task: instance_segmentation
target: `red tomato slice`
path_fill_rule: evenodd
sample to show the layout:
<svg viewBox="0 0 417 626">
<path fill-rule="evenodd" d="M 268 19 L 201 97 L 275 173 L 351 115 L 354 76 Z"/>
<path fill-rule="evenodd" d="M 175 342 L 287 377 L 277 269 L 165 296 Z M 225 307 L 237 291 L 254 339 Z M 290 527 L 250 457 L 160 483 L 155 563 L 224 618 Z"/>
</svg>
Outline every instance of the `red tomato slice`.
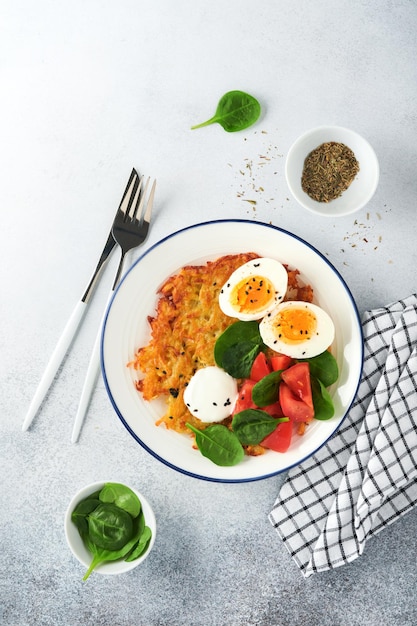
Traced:
<svg viewBox="0 0 417 626">
<path fill-rule="evenodd" d="M 309 405 L 294 394 L 288 385 L 282 381 L 279 388 L 279 400 L 284 416 L 289 417 L 291 421 L 300 422 L 308 422 L 312 420 L 314 416 L 314 408 Z"/>
<path fill-rule="evenodd" d="M 256 382 L 258 382 L 268 374 L 272 371 L 264 353 L 260 352 L 255 359 L 252 365 L 250 375 L 250 379 Z"/>
<path fill-rule="evenodd" d="M 309 407 L 313 409 L 313 404 L 311 384 L 309 364 L 306 362 L 299 362 L 285 370 L 282 374 L 282 380 L 286 383 L 293 393 L 295 395 L 306 403 Z"/>
<path fill-rule="evenodd" d="M 262 410 L 266 412 L 270 415 L 274 417 L 284 417 L 284 414 L 280 405 L 279 402 L 275 402 L 275 403 L 262 408 Z"/>
<path fill-rule="evenodd" d="M 236 402 L 233 414 L 239 413 L 241 411 L 251 408 L 257 408 L 252 399 L 252 390 L 256 382 L 248 379 L 243 382 L 241 389 L 240 387 L 238 398 Z"/>
<path fill-rule="evenodd" d="M 279 353 L 276 354 L 269 359 L 273 370 L 275 371 L 284 370 L 288 368 L 289 367 L 293 360 L 292 358 L 286 355 Z"/>
<path fill-rule="evenodd" d="M 277 425 L 276 429 L 261 442 L 261 445 L 265 447 L 273 450 L 277 452 L 286 452 L 289 447 L 291 442 L 293 429 L 293 425 L 291 421 L 287 422 L 282 422 Z"/>
</svg>

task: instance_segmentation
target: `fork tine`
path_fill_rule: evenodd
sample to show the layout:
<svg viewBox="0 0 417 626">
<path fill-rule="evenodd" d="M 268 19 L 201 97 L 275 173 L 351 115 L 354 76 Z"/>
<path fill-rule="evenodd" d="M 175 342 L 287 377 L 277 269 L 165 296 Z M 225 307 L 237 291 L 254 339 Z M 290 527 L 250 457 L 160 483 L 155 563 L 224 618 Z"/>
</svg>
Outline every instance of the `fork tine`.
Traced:
<svg viewBox="0 0 417 626">
<path fill-rule="evenodd" d="M 143 193 L 142 189 L 143 175 L 137 182 L 134 193 L 131 198 L 128 208 L 124 215 L 124 221 L 130 221 L 134 219 L 139 207 L 143 201 Z"/>
<path fill-rule="evenodd" d="M 153 182 L 150 193 L 147 200 L 147 191 L 149 186 L 150 180 L 148 176 L 142 196 L 139 203 L 134 212 L 132 219 L 136 219 L 137 221 L 141 222 L 145 225 L 149 225 L 150 221 L 151 214 L 153 206 L 156 184 L 156 180 Z M 145 205 L 146 200 L 146 207 Z"/>
<path fill-rule="evenodd" d="M 156 185 L 156 180 L 154 180 L 151 189 L 144 217 L 144 222 L 148 224 L 149 226 L 152 211 L 153 207 Z"/>
<path fill-rule="evenodd" d="M 135 199 L 136 194 L 139 184 L 139 175 L 135 168 L 133 168 L 123 197 L 120 204 L 118 211 L 127 216 L 131 208 L 134 197 Z"/>
<path fill-rule="evenodd" d="M 134 202 L 132 203 L 133 211 L 129 211 L 129 217 L 132 221 L 136 219 L 140 222 L 144 203 L 146 198 L 147 190 L 149 183 L 149 176 L 146 182 L 144 190 L 142 189 L 144 178 L 144 176 L 142 176 L 139 183 L 139 194 L 135 196 Z"/>
</svg>

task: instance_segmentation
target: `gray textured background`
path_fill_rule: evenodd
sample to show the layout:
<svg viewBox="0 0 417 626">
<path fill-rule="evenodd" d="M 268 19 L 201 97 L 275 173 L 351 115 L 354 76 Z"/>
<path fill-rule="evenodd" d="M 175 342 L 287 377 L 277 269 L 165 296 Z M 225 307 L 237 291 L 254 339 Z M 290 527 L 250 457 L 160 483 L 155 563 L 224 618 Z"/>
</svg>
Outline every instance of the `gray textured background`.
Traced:
<svg viewBox="0 0 417 626">
<path fill-rule="evenodd" d="M 158 178 L 158 194 L 148 246 L 176 229 L 207 219 L 233 217 L 272 222 L 309 241 L 331 260 L 349 284 L 361 312 L 415 292 L 416 104 L 417 4 L 413 1 L 264 1 L 76 0 L 64 4 L 46 0 L 3 0 L 0 6 L 0 204 L 1 246 L 0 405 L 1 547 L 0 570 L 0 622 L 17 626 L 81 625 L 200 626 L 414 626 L 417 622 L 415 587 L 415 510 L 369 543 L 362 557 L 348 566 L 304 580 L 267 519 L 284 476 L 248 484 L 226 485 L 201 482 L 168 469 L 138 446 L 117 419 L 100 379 L 79 444 L 70 444 L 72 425 L 87 363 L 117 260 L 112 259 L 72 350 L 30 432 L 21 434 L 23 418 L 51 351 L 96 262 L 131 166 Z M 153 504 L 159 525 L 155 548 L 142 567 L 120 577 L 93 576 L 83 585 L 83 570 L 64 543 L 63 518 L 71 496 L 88 482 L 115 478 L 138 487 Z M 309 215 L 289 196 L 284 177 L 285 153 L 298 135 L 313 126 L 334 123 L 350 127 L 366 136 L 379 155 L 382 176 L 376 195 L 361 213 L 334 221 Z M 227 134 L 218 126 L 191 132 L 188 127 L 211 116 L 222 93 L 237 87 L 258 96 L 265 112 L 256 126 L 242 133 Z M 255 197 L 256 206 L 243 201 Z"/>
</svg>

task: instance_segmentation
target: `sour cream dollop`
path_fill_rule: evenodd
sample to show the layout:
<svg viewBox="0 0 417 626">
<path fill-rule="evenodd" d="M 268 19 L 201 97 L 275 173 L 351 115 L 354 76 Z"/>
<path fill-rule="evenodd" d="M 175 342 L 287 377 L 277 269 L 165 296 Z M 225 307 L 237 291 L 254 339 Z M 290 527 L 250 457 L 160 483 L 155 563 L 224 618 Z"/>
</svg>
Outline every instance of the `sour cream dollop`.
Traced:
<svg viewBox="0 0 417 626">
<path fill-rule="evenodd" d="M 238 392 L 237 381 L 231 376 L 223 370 L 215 366 L 210 366 L 198 370 L 190 380 L 184 392 L 184 401 L 190 413 L 201 421 L 206 423 L 213 422 L 219 422 L 231 415 L 237 400 Z"/>
</svg>

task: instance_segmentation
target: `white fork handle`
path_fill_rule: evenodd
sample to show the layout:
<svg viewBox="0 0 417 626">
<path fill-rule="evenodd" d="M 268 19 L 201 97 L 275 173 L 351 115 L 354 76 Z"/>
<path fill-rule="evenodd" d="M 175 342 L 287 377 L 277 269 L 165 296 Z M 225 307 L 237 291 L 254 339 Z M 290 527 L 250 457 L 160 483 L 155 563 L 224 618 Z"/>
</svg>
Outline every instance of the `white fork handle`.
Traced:
<svg viewBox="0 0 417 626">
<path fill-rule="evenodd" d="M 109 296 L 104 315 L 97 334 L 90 359 L 84 384 L 81 394 L 76 416 L 75 419 L 71 439 L 71 443 L 76 443 L 78 439 L 81 429 L 90 401 L 98 376 L 100 368 L 100 348 L 102 328 L 103 326 L 105 314 L 110 303 L 110 301 L 114 293 L 113 289 Z"/>
<path fill-rule="evenodd" d="M 75 335 L 83 317 L 86 309 L 86 302 L 79 301 L 70 317 L 58 342 L 52 354 L 30 405 L 22 426 L 22 430 L 26 431 L 32 422 L 42 402 L 45 397 Z"/>
</svg>

